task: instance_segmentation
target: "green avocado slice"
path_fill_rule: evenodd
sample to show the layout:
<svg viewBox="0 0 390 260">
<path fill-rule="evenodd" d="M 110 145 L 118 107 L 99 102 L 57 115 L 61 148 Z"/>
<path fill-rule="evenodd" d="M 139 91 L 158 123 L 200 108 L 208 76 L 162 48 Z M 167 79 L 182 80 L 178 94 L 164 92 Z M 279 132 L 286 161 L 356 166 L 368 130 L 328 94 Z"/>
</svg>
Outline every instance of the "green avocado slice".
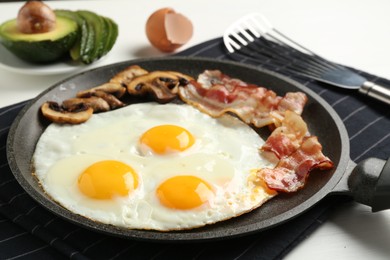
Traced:
<svg viewBox="0 0 390 260">
<path fill-rule="evenodd" d="M 107 17 L 103 17 L 104 20 L 107 25 L 108 31 L 109 32 L 107 38 L 106 43 L 104 49 L 103 55 L 107 54 L 112 48 L 114 45 L 118 36 L 118 25 L 111 19 Z"/>
<path fill-rule="evenodd" d="M 85 30 L 87 30 L 86 21 L 79 15 L 75 12 L 69 10 L 65 10 L 59 9 L 54 11 L 57 17 L 60 16 L 65 17 L 77 22 L 78 26 L 78 36 L 73 47 L 70 50 L 70 55 L 72 59 L 72 60 L 76 61 L 80 60 L 80 48 L 82 38 L 87 36 L 88 32 Z"/>
<path fill-rule="evenodd" d="M 102 17 L 90 11 L 81 10 L 76 12 L 83 18 L 84 18 L 87 24 L 88 32 L 88 37 L 86 37 L 85 42 L 81 42 L 80 56 L 82 61 L 87 64 L 91 63 L 101 57 L 102 50 L 104 49 L 104 43 L 107 37 L 107 30 L 103 21 Z"/>
<path fill-rule="evenodd" d="M 68 54 L 69 51 L 72 47 L 77 39 L 78 33 L 78 24 L 74 21 L 65 17 L 57 16 L 56 27 L 53 31 L 44 33 L 28 34 L 21 33 L 18 29 L 16 19 L 9 20 L 0 25 L 0 43 L 15 55 L 20 58 L 27 61 L 37 63 L 49 63 L 57 60 Z"/>
<path fill-rule="evenodd" d="M 112 48 L 116 41 L 118 34 L 118 25 L 111 19 L 86 10 L 73 11 L 65 10 L 55 10 L 56 15 L 70 18 L 78 23 L 80 32 L 79 37 L 73 48 L 70 51 L 70 55 L 73 60 L 80 60 L 84 63 L 89 64 L 107 54 Z"/>
</svg>

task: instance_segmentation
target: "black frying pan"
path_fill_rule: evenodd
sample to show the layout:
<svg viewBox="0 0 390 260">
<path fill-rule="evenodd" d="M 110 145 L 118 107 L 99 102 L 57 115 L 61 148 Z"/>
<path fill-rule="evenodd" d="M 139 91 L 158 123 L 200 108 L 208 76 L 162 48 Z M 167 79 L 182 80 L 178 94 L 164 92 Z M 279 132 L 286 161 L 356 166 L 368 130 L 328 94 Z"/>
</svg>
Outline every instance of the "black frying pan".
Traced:
<svg viewBox="0 0 390 260">
<path fill-rule="evenodd" d="M 97 231 L 127 238 L 160 241 L 202 241 L 239 236 L 261 231 L 285 222 L 304 212 L 326 196 L 342 193 L 352 195 L 357 202 L 372 206 L 374 211 L 390 208 L 390 160 L 386 162 L 375 158 L 369 159 L 356 166 L 349 156 L 349 141 L 345 127 L 334 110 L 316 94 L 301 84 L 274 73 L 235 63 L 204 59 L 186 58 L 165 58 L 137 60 L 115 64 L 99 68 L 79 74 L 56 84 L 48 89 L 37 97 L 22 110 L 12 125 L 7 142 L 7 154 L 10 167 L 16 179 L 27 192 L 32 197 L 44 207 L 70 221 Z M 73 97 L 79 90 L 93 87 L 106 82 L 117 73 L 131 64 L 136 64 L 148 70 L 175 70 L 195 76 L 207 69 L 218 69 L 231 76 L 272 89 L 280 96 L 289 91 L 304 91 L 310 98 L 302 116 L 307 123 L 311 133 L 318 136 L 323 146 L 324 153 L 332 159 L 335 165 L 333 171 L 313 171 L 306 186 L 298 192 L 293 194 L 281 194 L 258 209 L 233 219 L 201 228 L 185 231 L 163 232 L 124 229 L 104 224 L 96 223 L 69 211 L 52 201 L 42 190 L 31 174 L 30 164 L 33 152 L 38 139 L 48 124 L 42 117 L 38 111 L 42 103 L 48 100 L 60 101 Z"/>
</svg>

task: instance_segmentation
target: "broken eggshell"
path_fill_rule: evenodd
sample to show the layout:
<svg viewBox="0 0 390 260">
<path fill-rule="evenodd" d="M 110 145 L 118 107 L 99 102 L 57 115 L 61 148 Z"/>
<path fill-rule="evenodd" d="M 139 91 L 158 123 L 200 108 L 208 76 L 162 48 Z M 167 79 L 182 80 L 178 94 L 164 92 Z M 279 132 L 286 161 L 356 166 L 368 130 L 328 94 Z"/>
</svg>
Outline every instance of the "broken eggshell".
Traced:
<svg viewBox="0 0 390 260">
<path fill-rule="evenodd" d="M 193 26 L 190 20 L 186 17 L 180 13 L 176 13 L 174 9 L 170 8 L 163 8 L 154 12 L 148 19 L 146 25 L 146 34 L 148 39 L 153 46 L 163 52 L 172 52 L 183 45 L 187 43 L 191 38 L 193 34 Z"/>
</svg>

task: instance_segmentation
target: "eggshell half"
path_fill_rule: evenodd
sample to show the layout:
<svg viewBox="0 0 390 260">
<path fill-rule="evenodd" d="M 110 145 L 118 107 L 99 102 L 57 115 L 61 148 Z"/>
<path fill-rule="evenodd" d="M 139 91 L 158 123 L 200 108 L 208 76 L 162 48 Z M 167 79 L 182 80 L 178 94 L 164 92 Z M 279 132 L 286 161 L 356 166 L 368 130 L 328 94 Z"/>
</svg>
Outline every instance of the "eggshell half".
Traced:
<svg viewBox="0 0 390 260">
<path fill-rule="evenodd" d="M 188 18 L 181 14 L 176 12 L 171 8 L 163 8 L 154 12 L 148 19 L 146 25 L 146 34 L 148 39 L 153 46 L 161 51 L 166 52 L 172 52 L 183 45 L 187 43 L 191 38 L 193 34 L 193 26 L 191 22 Z"/>
</svg>

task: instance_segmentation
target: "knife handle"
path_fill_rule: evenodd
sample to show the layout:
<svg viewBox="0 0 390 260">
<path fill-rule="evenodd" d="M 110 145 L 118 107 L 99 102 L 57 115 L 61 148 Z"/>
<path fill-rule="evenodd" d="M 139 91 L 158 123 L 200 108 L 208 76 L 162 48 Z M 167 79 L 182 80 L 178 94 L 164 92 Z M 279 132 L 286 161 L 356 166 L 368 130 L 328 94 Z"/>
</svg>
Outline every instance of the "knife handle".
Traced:
<svg viewBox="0 0 390 260">
<path fill-rule="evenodd" d="M 373 98 L 381 101 L 389 105 L 390 105 L 390 89 L 376 84 L 371 82 L 366 81 L 366 82 L 362 83 L 364 84 L 359 88 L 359 92 L 365 95 L 369 96 Z"/>
</svg>

